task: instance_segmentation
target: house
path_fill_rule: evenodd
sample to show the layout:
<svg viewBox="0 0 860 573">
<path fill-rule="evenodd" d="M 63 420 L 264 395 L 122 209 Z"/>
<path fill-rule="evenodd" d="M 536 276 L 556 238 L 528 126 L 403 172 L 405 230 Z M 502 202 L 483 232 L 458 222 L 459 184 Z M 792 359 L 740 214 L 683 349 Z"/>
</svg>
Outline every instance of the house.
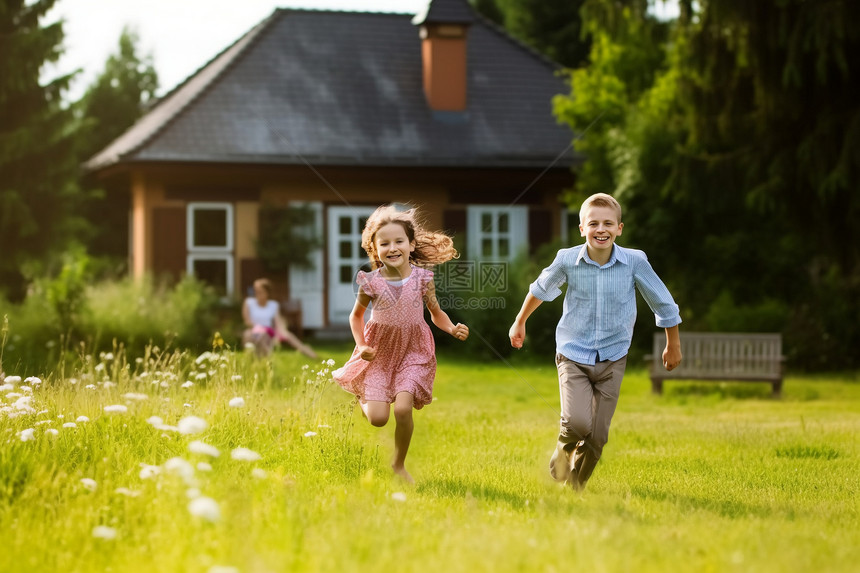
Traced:
<svg viewBox="0 0 860 573">
<path fill-rule="evenodd" d="M 345 325 L 354 301 L 354 273 L 367 259 L 359 245 L 364 220 L 380 203 L 399 202 L 421 206 L 430 226 L 454 232 L 465 258 L 505 261 L 522 251 L 566 234 L 566 213 L 557 195 L 575 183 L 571 168 L 580 160 L 572 149 L 573 134 L 553 118 L 551 99 L 569 90 L 556 65 L 507 35 L 504 31 L 472 11 L 466 0 L 432 0 L 424 13 L 414 16 L 402 14 L 278 9 L 164 97 L 132 127 L 86 163 L 86 168 L 108 191 L 130 194 L 130 269 L 133 276 L 190 273 L 216 285 L 226 297 L 240 298 L 253 280 L 266 273 L 275 282 L 279 297 L 300 300 L 305 329 Z M 313 269 L 296 268 L 280 277 L 267 273 L 256 253 L 261 207 L 303 205 L 323 247 L 311 254 Z"/>
</svg>

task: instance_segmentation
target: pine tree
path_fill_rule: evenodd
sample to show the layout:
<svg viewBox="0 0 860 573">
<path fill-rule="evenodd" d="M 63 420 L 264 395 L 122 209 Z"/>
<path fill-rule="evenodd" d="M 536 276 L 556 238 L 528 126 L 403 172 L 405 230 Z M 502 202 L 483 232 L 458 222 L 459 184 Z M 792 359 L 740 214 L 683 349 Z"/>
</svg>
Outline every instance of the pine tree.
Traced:
<svg viewBox="0 0 860 573">
<path fill-rule="evenodd" d="M 61 21 L 42 27 L 41 22 L 56 0 L 0 0 L 0 131 L 0 288 L 13 298 L 23 295 L 24 271 L 36 272 L 44 258 L 65 246 L 79 223 L 72 215 L 79 193 L 75 183 L 77 172 L 74 151 L 74 120 L 72 112 L 62 104 L 62 92 L 67 89 L 73 74 L 43 81 L 44 65 L 57 61 L 62 52 L 63 31 Z"/>
</svg>

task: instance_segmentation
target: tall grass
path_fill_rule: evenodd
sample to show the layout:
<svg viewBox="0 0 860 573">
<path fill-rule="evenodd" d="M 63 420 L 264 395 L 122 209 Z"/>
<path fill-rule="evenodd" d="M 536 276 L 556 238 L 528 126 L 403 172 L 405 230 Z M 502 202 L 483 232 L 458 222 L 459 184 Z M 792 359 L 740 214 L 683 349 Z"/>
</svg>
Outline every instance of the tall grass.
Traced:
<svg viewBox="0 0 860 573">
<path fill-rule="evenodd" d="M 441 357 L 433 405 L 415 413 L 416 430 L 407 464 L 417 483 L 411 487 L 391 476 L 392 428 L 374 429 L 361 418 L 352 398 L 329 381 L 330 364 L 308 363 L 293 352 L 279 352 L 271 363 L 221 349 L 201 354 L 152 350 L 138 357 L 107 353 L 84 359 L 75 370 L 26 382 L 27 372 L 6 372 L 23 380 L 4 383 L 5 404 L 0 415 L 0 527 L 7 541 L 0 558 L 1 571 L 219 571 L 377 571 L 852 571 L 860 558 L 858 503 L 860 385 L 854 376 L 824 379 L 788 378 L 781 401 L 770 400 L 768 385 L 672 383 L 663 397 L 651 396 L 645 372 L 633 370 L 625 380 L 609 443 L 586 492 L 580 496 L 551 481 L 546 468 L 557 430 L 557 387 L 553 363 L 476 364 L 463 359 Z M 194 515 L 188 503 L 210 497 L 220 515 Z M 200 417 L 208 426 L 196 435 L 178 432 L 187 416 Z M 339 365 L 351 350 L 347 346 L 321 349 Z M 188 450 L 194 440 L 216 447 L 217 458 Z M 242 461 L 230 456 L 239 447 L 258 453 L 259 461 Z M 127 406 L 123 414 L 104 411 L 110 405 Z M 81 415 L 90 419 L 67 428 Z"/>
</svg>

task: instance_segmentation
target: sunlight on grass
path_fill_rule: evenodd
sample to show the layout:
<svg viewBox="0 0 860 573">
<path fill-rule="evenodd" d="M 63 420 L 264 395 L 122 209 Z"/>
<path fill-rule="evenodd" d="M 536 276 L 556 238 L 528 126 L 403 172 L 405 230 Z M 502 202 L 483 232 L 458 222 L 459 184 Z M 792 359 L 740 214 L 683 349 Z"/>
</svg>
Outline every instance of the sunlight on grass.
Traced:
<svg viewBox="0 0 860 573">
<path fill-rule="evenodd" d="M 850 571 L 860 557 L 858 500 L 860 386 L 835 380 L 788 379 L 783 401 L 769 399 L 768 388 L 671 385 L 663 397 L 652 397 L 645 372 L 633 370 L 625 380 L 609 443 L 587 491 L 580 496 L 551 481 L 546 468 L 557 430 L 557 384 L 552 364 L 513 361 L 511 366 L 441 359 L 433 404 L 415 414 L 416 432 L 407 462 L 417 482 L 410 487 L 390 475 L 393 427 L 370 428 L 349 396 L 330 381 L 330 369 L 348 356 L 350 347 L 320 345 L 325 361 L 311 363 L 293 352 L 279 352 L 272 363 L 224 350 L 198 355 L 149 349 L 140 358 L 105 352 L 52 374 L 9 372 L 0 385 L 4 397 L 0 411 L 0 526 L 7 536 L 7 550 L 0 554 L 0 570 L 7 571 L 258 571 L 564 571 L 581 568 L 594 571 Z"/>
</svg>

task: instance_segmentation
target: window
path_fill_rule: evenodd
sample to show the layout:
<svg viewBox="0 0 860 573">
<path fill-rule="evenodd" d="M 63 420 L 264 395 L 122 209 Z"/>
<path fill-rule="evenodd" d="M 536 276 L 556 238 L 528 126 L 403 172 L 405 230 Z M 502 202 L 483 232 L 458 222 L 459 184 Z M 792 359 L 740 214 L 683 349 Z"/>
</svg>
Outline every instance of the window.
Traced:
<svg viewBox="0 0 860 573">
<path fill-rule="evenodd" d="M 469 256 L 475 259 L 497 261 L 507 261 L 513 259 L 526 244 L 528 229 L 528 212 L 526 206 L 469 206 L 467 213 L 467 237 Z"/>
<path fill-rule="evenodd" d="M 233 205 L 228 203 L 200 203 L 189 203 L 187 209 L 187 273 L 213 286 L 219 294 L 225 297 L 232 296 L 234 279 L 233 260 L 234 229 L 233 224 Z"/>
</svg>

